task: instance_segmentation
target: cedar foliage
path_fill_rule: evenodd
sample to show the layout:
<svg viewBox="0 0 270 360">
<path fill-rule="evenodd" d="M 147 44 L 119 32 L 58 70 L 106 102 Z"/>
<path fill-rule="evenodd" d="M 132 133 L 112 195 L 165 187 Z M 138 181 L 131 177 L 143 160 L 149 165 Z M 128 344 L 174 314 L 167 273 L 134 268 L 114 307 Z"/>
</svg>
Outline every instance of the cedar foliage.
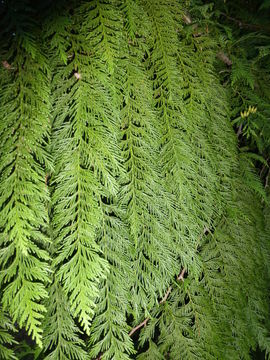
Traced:
<svg viewBox="0 0 270 360">
<path fill-rule="evenodd" d="M 105 0 L 41 2 L 6 0 L 1 2 L 0 135 L 0 272 L 1 294 L 0 319 L 0 359 L 76 360 L 165 359 L 179 360 L 208 359 L 252 359 L 251 351 L 259 348 L 268 356 L 270 352 L 269 324 L 269 238 L 270 216 L 268 196 L 269 157 L 270 77 L 269 25 L 266 20 L 270 2 L 219 2 L 215 5 L 202 1 L 156 0 Z"/>
</svg>

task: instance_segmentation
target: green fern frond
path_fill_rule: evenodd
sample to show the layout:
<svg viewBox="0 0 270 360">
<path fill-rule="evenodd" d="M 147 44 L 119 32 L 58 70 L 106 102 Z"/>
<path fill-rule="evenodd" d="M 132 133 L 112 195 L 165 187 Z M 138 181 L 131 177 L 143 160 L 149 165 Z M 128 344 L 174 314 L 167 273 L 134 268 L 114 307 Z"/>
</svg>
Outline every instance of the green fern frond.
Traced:
<svg viewBox="0 0 270 360">
<path fill-rule="evenodd" d="M 0 176 L 1 246 L 0 258 L 1 268 L 1 283 L 3 287 L 2 305 L 9 312 L 14 322 L 17 321 L 20 327 L 25 326 L 27 331 L 40 346 L 42 345 L 41 334 L 41 321 L 46 308 L 39 302 L 47 296 L 45 285 L 49 280 L 49 255 L 45 249 L 48 244 L 46 233 L 48 219 L 46 205 L 49 201 L 49 196 L 45 181 L 45 168 L 50 167 L 50 158 L 45 150 L 50 131 L 49 114 L 50 108 L 48 76 L 46 70 L 48 66 L 47 61 L 41 51 L 39 43 L 27 29 L 20 33 L 17 25 L 17 33 L 11 44 L 12 51 L 7 50 L 5 54 L 8 62 L 12 63 L 13 69 L 9 70 L 5 68 L 1 68 L 1 102 L 0 149 L 1 163 Z M 11 115 L 6 117 L 7 112 Z"/>
<path fill-rule="evenodd" d="M 134 353 L 133 344 L 128 334 L 129 328 L 126 321 L 125 313 L 129 311 L 131 299 L 129 292 L 131 284 L 129 279 L 132 277 L 131 267 L 129 263 L 130 254 L 132 248 L 127 229 L 125 225 L 121 220 L 121 215 L 118 208 L 112 204 L 108 205 L 100 201 L 100 205 L 102 210 L 102 219 L 101 226 L 98 232 L 98 239 L 105 258 L 110 263 L 110 273 L 107 278 L 101 284 L 100 297 L 96 306 L 96 315 L 92 323 L 89 346 L 90 354 L 93 358 L 98 357 L 101 353 L 103 359 L 130 359 L 129 354 Z"/>
<path fill-rule="evenodd" d="M 95 300 L 99 293 L 98 286 L 100 279 L 105 277 L 108 267 L 107 263 L 101 256 L 100 248 L 95 241 L 95 232 L 101 222 L 101 212 L 97 202 L 103 194 L 103 186 L 110 195 L 117 193 L 117 184 L 113 174 L 119 170 L 118 153 L 113 130 L 115 126 L 117 114 L 112 112 L 111 95 L 110 88 L 106 87 L 107 76 L 104 70 L 90 54 L 91 48 L 86 47 L 82 48 L 79 34 L 74 35 L 70 34 L 73 56 L 67 66 L 57 68 L 57 74 L 54 80 L 56 85 L 55 119 L 53 137 L 53 145 L 56 162 L 56 169 L 52 184 L 54 188 L 53 201 L 53 223 L 57 246 L 56 257 L 53 264 L 58 268 L 57 276 L 70 300 L 72 314 L 78 318 L 85 331 L 89 334 L 91 318 L 94 314 Z M 73 27 L 75 32 L 79 32 L 80 26 L 75 23 Z M 59 76 L 66 81 L 58 83 Z M 104 143 L 104 137 L 109 140 Z"/>
<path fill-rule="evenodd" d="M 198 0 L 180 2 L 176 0 L 98 0 L 43 2 L 4 0 L 0 2 L 0 227 L 0 359 L 65 360 L 122 360 L 137 359 L 184 360 L 249 359 L 258 348 L 270 357 L 269 290 L 269 166 L 270 132 L 269 41 L 266 13 L 250 20 L 247 10 L 238 6 L 245 1 L 208 3 Z M 250 1 L 249 6 L 259 13 L 259 5 Z M 243 17 L 239 28 L 238 13 Z"/>
</svg>

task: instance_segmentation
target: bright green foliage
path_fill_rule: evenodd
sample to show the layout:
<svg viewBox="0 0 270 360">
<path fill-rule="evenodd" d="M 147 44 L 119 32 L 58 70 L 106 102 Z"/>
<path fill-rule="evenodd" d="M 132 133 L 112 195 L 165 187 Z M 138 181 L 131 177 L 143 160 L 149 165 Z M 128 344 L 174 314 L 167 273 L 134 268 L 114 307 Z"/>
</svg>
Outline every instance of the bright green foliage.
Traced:
<svg viewBox="0 0 270 360">
<path fill-rule="evenodd" d="M 149 3 L 147 8 L 152 22 L 153 44 L 148 45 L 154 50 L 150 60 L 153 79 L 154 96 L 162 125 L 161 150 L 161 161 L 168 191 L 173 194 L 177 205 L 170 215 L 172 223 L 170 227 L 175 229 L 175 240 L 178 245 L 177 250 L 184 267 L 193 271 L 198 275 L 200 268 L 200 260 L 196 254 L 199 241 L 206 227 L 210 226 L 209 222 L 213 221 L 217 191 L 215 187 L 217 183 L 217 173 L 218 155 L 214 151 L 216 131 L 213 125 L 209 127 L 208 122 L 216 118 L 220 127 L 218 131 L 222 131 L 222 124 L 224 120 L 224 104 L 211 104 L 209 100 L 213 103 L 211 62 L 208 77 L 204 76 L 204 70 L 194 74 L 194 68 L 200 61 L 194 51 L 194 47 L 200 47 L 195 43 L 187 44 L 178 48 L 179 40 L 177 36 L 179 16 L 175 18 L 179 6 L 176 2 L 169 8 L 164 1 L 153 6 Z M 205 41 L 204 66 L 207 60 L 209 43 Z M 219 89 L 215 83 L 215 97 Z M 205 94 L 201 95 L 202 81 Z M 227 171 L 225 165 L 222 171 Z M 215 113 L 211 107 L 215 107 Z M 223 148 L 219 146 L 219 151 Z"/>
<path fill-rule="evenodd" d="M 71 42 L 71 60 L 66 66 L 58 65 L 53 81 L 55 85 L 55 107 L 52 145 L 55 162 L 55 170 L 53 178 L 53 213 L 52 217 L 55 240 L 57 245 L 54 267 L 59 268 L 56 275 L 62 283 L 64 291 L 68 294 L 71 305 L 71 311 L 77 316 L 85 331 L 90 333 L 90 322 L 94 312 L 94 300 L 98 295 L 98 281 L 105 276 L 107 267 L 105 260 L 100 255 L 100 250 L 95 241 L 95 232 L 100 222 L 101 214 L 98 202 L 103 193 L 102 187 L 105 186 L 107 191 L 112 194 L 116 193 L 116 184 L 111 172 L 117 171 L 118 164 L 114 149 L 115 145 L 113 135 L 114 119 L 112 110 L 110 106 L 110 91 L 106 87 L 106 77 L 96 60 L 87 55 L 91 48 L 83 48 L 79 34 L 74 33 L 80 30 L 78 24 L 74 24 L 73 30 L 74 34 L 70 32 Z M 108 139 L 104 145 L 104 138 Z M 91 102 L 95 107 L 91 107 Z"/>
<path fill-rule="evenodd" d="M 252 352 L 259 348 L 269 357 L 270 350 L 269 263 L 270 258 L 268 181 L 269 177 L 269 94 L 269 33 L 263 12 L 269 8 L 267 0 L 251 5 L 261 16 L 254 16 L 255 25 L 249 22 L 247 11 L 231 1 L 209 4 L 202 1 L 98 0 L 43 2 L 4 0 L 0 9 L 2 34 L 0 38 L 2 64 L 0 70 L 0 288 L 0 359 L 69 360 L 202 360 L 252 359 Z M 242 28 L 234 18 L 239 14 L 244 16 Z"/>
<path fill-rule="evenodd" d="M 179 246 L 175 250 L 185 268 L 193 269 L 193 271 L 198 272 L 198 259 L 195 254 L 197 244 L 200 234 L 203 230 L 203 226 L 196 221 L 185 222 L 187 213 L 196 219 L 196 210 L 192 205 L 193 191 L 198 191 L 193 186 L 192 182 L 194 159 L 191 155 L 193 151 L 191 143 L 188 141 L 189 135 L 186 115 L 183 103 L 183 95 L 181 87 L 181 73 L 179 70 L 177 62 L 178 39 L 176 30 L 177 28 L 177 20 L 172 17 L 179 7 L 174 1 L 169 8 L 165 1 L 161 1 L 152 6 L 151 1 L 145 3 L 145 8 L 149 17 L 150 25 L 150 31 L 154 36 L 149 38 L 152 42 L 148 45 L 152 50 L 149 65 L 153 79 L 154 98 L 161 124 L 161 135 L 159 140 L 161 148 L 161 162 L 163 174 L 169 192 L 173 194 L 176 206 L 169 215 L 171 222 L 171 227 L 175 229 L 175 241 Z"/>
<path fill-rule="evenodd" d="M 0 237 L 1 245 L 0 261 L 1 265 L 1 283 L 3 292 L 2 299 L 4 310 L 8 310 L 14 322 L 18 322 L 20 327 L 24 326 L 30 335 L 41 345 L 41 325 L 42 313 L 47 309 L 39 302 L 47 296 L 45 285 L 48 281 L 48 263 L 49 257 L 45 249 L 48 240 L 45 233 L 48 221 L 46 204 L 49 200 L 48 192 L 45 182 L 45 172 L 44 168 L 49 166 L 48 156 L 45 149 L 50 130 L 49 116 L 50 106 L 47 61 L 40 49 L 40 45 L 32 33 L 33 28 L 32 24 L 22 24 L 16 23 L 16 41 L 9 39 L 5 54 L 7 63 L 12 62 L 12 69 L 1 68 L 1 114 L 0 137 L 1 170 L 0 187 L 0 206 L 1 210 L 0 225 L 1 233 Z M 12 21 L 12 18 L 5 21 Z"/>
</svg>

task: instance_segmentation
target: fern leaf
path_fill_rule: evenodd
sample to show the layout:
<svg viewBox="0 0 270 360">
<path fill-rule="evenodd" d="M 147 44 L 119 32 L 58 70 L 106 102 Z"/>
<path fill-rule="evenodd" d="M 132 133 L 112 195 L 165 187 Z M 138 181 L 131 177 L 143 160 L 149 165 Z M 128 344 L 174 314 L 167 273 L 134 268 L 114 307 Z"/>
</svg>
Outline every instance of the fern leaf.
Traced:
<svg viewBox="0 0 270 360">
<path fill-rule="evenodd" d="M 42 345 L 41 334 L 41 320 L 46 308 L 39 302 L 47 296 L 45 285 L 49 280 L 49 256 L 45 249 L 48 243 L 46 232 L 48 220 L 46 205 L 49 201 L 49 195 L 45 183 L 45 167 L 50 166 L 50 159 L 46 151 L 46 143 L 49 136 L 50 126 L 48 119 L 50 106 L 48 81 L 46 72 L 47 66 L 46 60 L 40 49 L 40 45 L 26 27 L 23 33 L 16 36 L 11 45 L 13 61 L 13 67 L 18 70 L 8 74 L 6 69 L 2 70 L 1 79 L 2 86 L 1 95 L 0 154 L 1 158 L 0 199 L 1 218 L 0 222 L 1 236 L 1 250 L 0 255 L 1 273 L 0 277 L 3 288 L 2 302 L 4 309 L 9 312 L 14 322 L 18 322 L 20 327 L 25 326 L 27 330 L 40 347 Z"/>
</svg>

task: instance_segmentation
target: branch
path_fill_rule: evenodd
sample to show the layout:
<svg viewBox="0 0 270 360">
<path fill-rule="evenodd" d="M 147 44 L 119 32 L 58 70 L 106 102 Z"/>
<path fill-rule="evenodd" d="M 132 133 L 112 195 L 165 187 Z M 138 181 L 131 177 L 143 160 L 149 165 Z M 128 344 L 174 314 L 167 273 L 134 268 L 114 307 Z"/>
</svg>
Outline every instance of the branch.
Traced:
<svg viewBox="0 0 270 360">
<path fill-rule="evenodd" d="M 151 318 L 147 317 L 139 324 L 133 328 L 131 330 L 128 335 L 131 337 L 136 331 L 143 327 L 147 325 L 147 324 L 150 319 Z M 170 286 L 167 290 L 164 296 L 160 302 L 158 303 L 161 304 L 162 304 L 166 302 L 172 290 L 172 286 Z M 177 277 L 177 281 L 184 281 L 184 276 L 186 271 L 187 270 L 183 269 L 182 270 Z M 97 360 L 101 360 L 102 358 L 102 354 L 101 354 L 95 359 Z"/>
<path fill-rule="evenodd" d="M 217 55 L 218 59 L 219 59 L 227 65 L 230 66 L 232 65 L 232 61 L 231 60 L 226 54 L 221 51 L 217 53 Z"/>
<path fill-rule="evenodd" d="M 172 290 L 172 286 L 170 286 L 162 299 L 159 303 L 160 304 L 164 303 L 164 301 L 165 303 L 167 299 Z M 183 269 L 179 274 L 177 277 L 177 281 L 184 281 L 184 279 L 185 269 Z"/>
<path fill-rule="evenodd" d="M 262 25 L 256 24 L 252 24 L 246 23 L 236 18 L 230 16 L 223 12 L 219 13 L 229 20 L 235 23 L 240 27 L 238 28 L 244 28 L 252 30 L 260 30 L 268 32 L 270 32 L 270 27 L 266 27 Z"/>
<path fill-rule="evenodd" d="M 131 337 L 136 331 L 147 324 L 150 318 L 146 318 L 145 320 L 135 327 L 129 332 L 129 336 Z"/>
</svg>

